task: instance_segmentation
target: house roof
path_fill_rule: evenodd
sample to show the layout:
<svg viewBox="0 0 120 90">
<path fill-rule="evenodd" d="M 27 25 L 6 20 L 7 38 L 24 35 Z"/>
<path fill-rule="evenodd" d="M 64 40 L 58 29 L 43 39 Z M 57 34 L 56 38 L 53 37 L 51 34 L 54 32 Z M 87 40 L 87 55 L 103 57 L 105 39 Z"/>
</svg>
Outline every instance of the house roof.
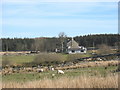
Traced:
<svg viewBox="0 0 120 90">
<path fill-rule="evenodd" d="M 73 39 L 67 43 L 67 46 L 71 48 L 79 48 L 79 44 Z"/>
</svg>

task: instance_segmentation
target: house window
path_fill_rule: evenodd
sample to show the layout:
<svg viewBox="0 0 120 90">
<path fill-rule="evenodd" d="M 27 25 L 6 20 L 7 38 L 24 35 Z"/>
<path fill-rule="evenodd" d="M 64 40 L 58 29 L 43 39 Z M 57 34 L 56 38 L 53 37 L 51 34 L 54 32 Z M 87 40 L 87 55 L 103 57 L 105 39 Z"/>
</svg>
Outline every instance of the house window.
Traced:
<svg viewBox="0 0 120 90">
<path fill-rule="evenodd" d="M 72 53 L 76 52 L 74 51 L 76 50 L 72 50 Z"/>
<path fill-rule="evenodd" d="M 81 52 L 84 52 L 84 50 L 81 50 Z"/>
</svg>

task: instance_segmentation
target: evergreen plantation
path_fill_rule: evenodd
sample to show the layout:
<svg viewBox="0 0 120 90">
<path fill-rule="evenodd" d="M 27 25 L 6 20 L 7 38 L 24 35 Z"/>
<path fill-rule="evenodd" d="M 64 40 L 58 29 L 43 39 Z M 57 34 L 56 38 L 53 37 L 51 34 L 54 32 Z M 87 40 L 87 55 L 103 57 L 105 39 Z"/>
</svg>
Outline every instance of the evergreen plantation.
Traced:
<svg viewBox="0 0 120 90">
<path fill-rule="evenodd" d="M 37 50 L 43 52 L 47 51 L 48 52 L 54 52 L 56 48 L 61 49 L 61 41 L 59 37 L 41 37 L 39 38 L 4 38 L 0 39 L 2 40 L 2 51 L 35 51 Z M 107 44 L 109 46 L 117 46 L 120 41 L 120 34 L 97 34 L 95 35 L 90 35 L 78 36 L 74 37 L 74 40 L 79 43 L 80 46 L 84 46 L 88 48 L 89 47 L 93 47 L 93 42 L 95 47 L 96 47 L 101 44 Z M 71 39 L 71 37 L 64 37 L 64 43 L 63 41 L 64 47 L 65 49 L 66 47 L 66 43 L 70 41 Z"/>
</svg>

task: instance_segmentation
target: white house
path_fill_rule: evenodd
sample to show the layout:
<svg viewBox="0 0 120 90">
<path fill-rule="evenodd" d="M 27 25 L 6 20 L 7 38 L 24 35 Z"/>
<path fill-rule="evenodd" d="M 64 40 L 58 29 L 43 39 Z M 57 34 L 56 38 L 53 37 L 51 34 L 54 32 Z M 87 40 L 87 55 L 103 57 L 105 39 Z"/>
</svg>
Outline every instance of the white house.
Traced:
<svg viewBox="0 0 120 90">
<path fill-rule="evenodd" d="M 67 53 L 70 54 L 82 53 L 86 53 L 87 49 L 83 46 L 79 46 L 79 45 L 72 37 L 72 40 L 67 43 Z"/>
</svg>

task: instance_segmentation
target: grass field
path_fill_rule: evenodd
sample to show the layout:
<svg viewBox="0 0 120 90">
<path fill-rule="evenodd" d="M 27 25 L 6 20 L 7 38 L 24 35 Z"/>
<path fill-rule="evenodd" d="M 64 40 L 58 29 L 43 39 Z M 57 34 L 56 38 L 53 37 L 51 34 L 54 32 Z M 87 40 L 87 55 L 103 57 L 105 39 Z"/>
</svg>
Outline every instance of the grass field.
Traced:
<svg viewBox="0 0 120 90">
<path fill-rule="evenodd" d="M 25 81 L 37 80 L 45 78 L 48 78 L 53 79 L 52 76 L 52 74 L 56 74 L 54 78 L 58 78 L 62 76 L 62 77 L 64 76 L 68 77 L 67 76 L 71 77 L 69 76 L 73 76 L 72 77 L 85 75 L 90 76 L 99 76 L 104 77 L 109 74 L 111 73 L 112 75 L 111 71 L 116 70 L 117 68 L 117 66 L 110 66 L 106 69 L 103 67 L 97 67 L 83 68 L 74 69 L 64 70 L 65 74 L 63 75 L 61 75 L 57 74 L 57 71 L 48 71 L 40 73 L 35 72 L 25 73 L 18 73 L 7 75 L 2 77 L 3 82 L 14 81 L 20 82 L 22 81 L 26 82 Z"/>
<path fill-rule="evenodd" d="M 32 62 L 36 57 L 37 56 L 39 55 L 30 54 L 32 55 L 6 55 L 8 56 L 4 55 L 2 57 L 3 62 L 4 60 L 8 60 L 13 64 L 20 64 Z M 73 59 L 77 57 L 78 58 L 83 57 L 87 57 L 91 55 L 89 54 L 81 54 L 77 55 L 79 54 L 75 55 L 63 54 L 59 54 L 57 55 L 61 55 L 63 60 L 66 61 L 72 60 Z M 49 57 L 48 58 L 49 60 Z"/>
<path fill-rule="evenodd" d="M 106 69 L 104 67 L 100 67 L 82 68 L 76 69 L 64 70 L 65 74 L 61 75 L 62 74 L 57 74 L 56 71 L 52 71 L 39 73 L 19 73 L 3 76 L 2 79 L 3 82 L 2 85 L 3 88 L 117 88 L 118 86 L 118 73 L 112 73 L 111 71 L 115 70 L 118 67 L 114 66 L 111 66 Z M 53 72 L 55 75 L 55 77 L 52 77 Z"/>
<path fill-rule="evenodd" d="M 37 80 L 26 82 L 10 82 L 4 83 L 3 81 L 2 86 L 4 88 L 118 88 L 118 75 L 113 75 L 115 76 L 111 75 L 113 76 L 102 77 L 94 76 L 95 77 L 89 76 L 90 77 L 86 76 L 70 77 L 61 77 L 57 79 L 51 79 L 45 78 L 41 80 Z"/>
<path fill-rule="evenodd" d="M 13 63 L 20 64 L 29 62 L 33 61 L 36 55 L 9 55 L 7 56 L 2 56 L 2 60 L 9 60 Z"/>
<path fill-rule="evenodd" d="M 118 86 L 118 72 L 113 73 L 112 71 L 114 71 L 118 68 L 117 64 L 115 64 L 113 63 L 116 63 L 118 62 L 116 61 L 112 60 L 114 61 L 101 61 L 99 63 L 101 62 L 101 64 L 97 65 L 95 64 L 97 62 L 90 62 L 90 66 L 87 62 L 80 62 L 81 67 L 82 65 L 85 67 L 77 68 L 71 69 L 73 68 L 62 70 L 66 73 L 64 74 L 57 74 L 57 71 L 45 71 L 40 73 L 34 72 L 26 72 L 14 73 L 3 75 L 2 76 L 2 87 L 5 88 L 117 88 Z M 20 64 L 32 62 L 36 57 L 38 55 L 6 55 L 8 56 L 3 55 L 2 60 L 8 60 L 14 64 Z M 63 56 L 64 60 L 70 60 L 76 58 L 83 57 L 87 57 L 91 55 L 89 54 L 74 55 L 64 54 L 60 54 Z M 111 65 L 108 65 L 108 62 L 111 63 Z M 52 74 L 56 74 L 55 75 L 53 78 Z M 85 63 L 86 65 L 86 66 L 84 65 Z M 108 66 L 107 67 L 107 68 L 104 67 Z M 94 64 L 96 65 L 95 67 Z M 48 59 L 50 59 L 49 57 Z M 69 65 L 68 67 L 70 67 Z"/>
</svg>

